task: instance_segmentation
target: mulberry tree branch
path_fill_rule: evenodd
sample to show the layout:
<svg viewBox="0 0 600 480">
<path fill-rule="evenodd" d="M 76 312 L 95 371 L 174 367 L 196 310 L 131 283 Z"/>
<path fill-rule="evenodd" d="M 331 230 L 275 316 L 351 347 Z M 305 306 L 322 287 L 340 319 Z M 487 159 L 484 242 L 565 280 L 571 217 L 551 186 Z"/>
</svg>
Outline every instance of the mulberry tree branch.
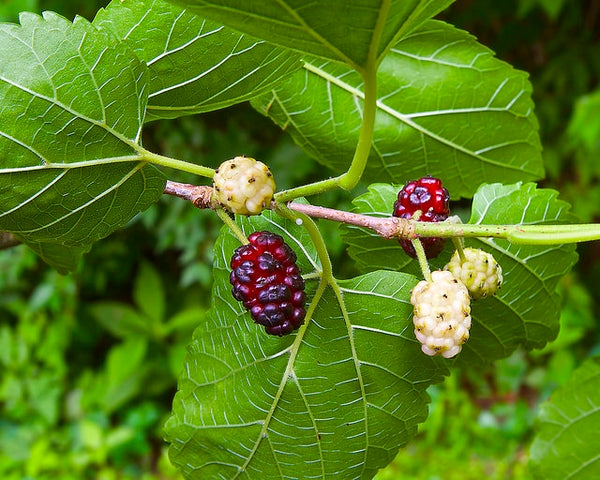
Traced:
<svg viewBox="0 0 600 480">
<path fill-rule="evenodd" d="M 209 186 L 198 186 L 189 184 L 185 184 L 171 181 L 167 181 L 163 194 L 173 195 L 191 202 L 199 209 L 212 208 L 211 200 L 213 188 Z"/>
<path fill-rule="evenodd" d="M 499 225 L 465 224 L 448 221 L 436 223 L 432 222 L 422 222 L 394 217 L 377 217 L 296 202 L 284 203 L 287 208 L 314 218 L 320 218 L 371 229 L 385 239 L 402 238 L 410 240 L 421 237 L 432 237 L 455 238 L 474 237 L 503 238 L 515 244 L 546 245 L 600 240 L 600 224 L 548 225 Z M 208 186 L 196 186 L 168 181 L 164 193 L 191 201 L 197 208 L 216 208 L 211 203 L 212 188 Z M 276 202 L 272 202 L 271 209 L 276 210 L 281 209 Z"/>
<path fill-rule="evenodd" d="M 6 232 L 0 231 L 0 250 L 8 249 L 18 245 L 21 243 L 14 235 L 8 232 Z"/>
</svg>

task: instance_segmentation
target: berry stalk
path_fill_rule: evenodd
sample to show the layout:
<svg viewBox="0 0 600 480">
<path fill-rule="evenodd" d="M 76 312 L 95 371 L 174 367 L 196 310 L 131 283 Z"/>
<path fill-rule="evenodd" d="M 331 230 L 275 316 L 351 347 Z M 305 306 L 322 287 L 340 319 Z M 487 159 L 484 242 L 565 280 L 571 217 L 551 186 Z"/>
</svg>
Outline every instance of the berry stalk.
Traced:
<svg viewBox="0 0 600 480">
<path fill-rule="evenodd" d="M 215 210 L 217 214 L 223 222 L 227 225 L 230 230 L 238 239 L 243 246 L 249 243 L 248 239 L 233 219 L 229 215 L 226 211 L 221 208 L 216 208 Z"/>
<path fill-rule="evenodd" d="M 423 276 L 426 281 L 431 282 L 432 280 L 431 273 L 427 259 L 426 253 L 421 241 L 417 238 L 411 240 L 412 245 L 415 251 Z"/>
<path fill-rule="evenodd" d="M 462 262 L 466 262 L 466 259 L 464 251 L 463 239 L 460 237 L 453 237 L 452 240 L 453 243 L 458 256 Z"/>
<path fill-rule="evenodd" d="M 322 281 L 329 283 L 333 279 L 333 268 L 327 247 L 319 229 L 312 219 L 307 215 L 300 211 L 294 211 L 289 208 L 289 205 L 278 206 L 279 212 L 288 219 L 298 222 L 299 220 L 309 235 L 316 250 L 321 263 L 322 273 Z"/>
</svg>

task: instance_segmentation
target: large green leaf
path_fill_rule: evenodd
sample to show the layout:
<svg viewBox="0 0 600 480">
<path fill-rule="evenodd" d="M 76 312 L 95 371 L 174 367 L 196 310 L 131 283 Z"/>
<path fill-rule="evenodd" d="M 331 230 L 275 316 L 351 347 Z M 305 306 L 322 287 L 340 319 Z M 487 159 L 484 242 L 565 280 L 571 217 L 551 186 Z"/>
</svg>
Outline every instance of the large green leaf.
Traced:
<svg viewBox="0 0 600 480">
<path fill-rule="evenodd" d="M 538 431 L 531 448 L 530 457 L 530 466 L 535 478 L 546 480 L 588 480 L 600 478 L 600 444 L 597 439 L 600 428 L 600 357 L 593 357 L 585 362 L 565 385 L 552 394 L 551 399 L 542 404 L 538 420 Z"/>
<path fill-rule="evenodd" d="M 371 152 L 364 179 L 369 182 L 403 183 L 407 179 L 432 174 L 442 178 L 454 197 L 472 195 L 481 182 L 532 180 L 544 176 L 537 124 L 530 95 L 531 88 L 526 75 L 494 57 L 493 53 L 465 32 L 439 21 L 429 21 L 393 47 L 382 63 L 378 73 L 378 106 Z M 318 161 L 340 173 L 347 170 L 357 144 L 362 117 L 364 92 L 361 77 L 344 65 L 313 59 L 306 63 L 304 70 L 295 74 L 286 82 L 268 94 L 253 100 L 253 106 L 289 132 L 297 143 Z"/>
<path fill-rule="evenodd" d="M 208 21 L 163 0 L 144 0 L 133 2 L 114 0 L 107 7 L 99 11 L 93 23 L 114 33 L 118 38 L 126 40 L 138 56 L 149 66 L 149 92 L 147 121 L 158 118 L 170 118 L 218 109 L 245 101 L 268 90 L 301 66 L 298 54 L 237 32 L 216 23 Z"/>
<path fill-rule="evenodd" d="M 560 298 L 554 289 L 560 277 L 568 272 L 577 259 L 574 245 L 549 245 L 539 246 L 513 245 L 502 239 L 467 239 L 465 244 L 491 252 L 503 268 L 504 281 L 498 295 L 471 303 L 473 323 L 470 337 L 457 361 L 461 363 L 489 361 L 507 356 L 520 345 L 530 348 L 539 348 L 555 337 L 559 328 Z M 557 192 L 546 189 L 536 189 L 534 183 L 509 185 L 494 184 L 481 186 L 473 200 L 470 224 L 525 224 L 566 223 L 574 221 L 568 204 L 556 198 Z M 362 271 L 377 269 L 401 269 L 418 275 L 418 266 L 415 261 L 410 261 L 395 240 L 385 240 L 374 233 L 357 227 L 343 226 L 343 239 L 348 245 L 348 251 Z M 385 217 L 394 202 L 398 189 L 390 185 L 376 184 L 370 186 L 369 191 L 354 201 L 357 212 Z M 453 243 L 448 240 L 444 254 L 430 262 L 433 268 L 442 268 L 451 253 Z"/>
<path fill-rule="evenodd" d="M 443 361 L 423 355 L 412 333 L 410 291 L 418 279 L 410 275 L 394 272 L 375 272 L 348 280 L 333 282 L 313 307 L 314 312 L 305 329 L 283 338 L 267 336 L 230 293 L 228 264 L 232 251 L 240 243 L 226 232 L 217 240 L 212 307 L 206 320 L 196 331 L 186 359 L 171 417 L 166 426 L 166 438 L 171 443 L 170 457 L 189 479 L 288 478 L 368 479 L 393 459 L 398 449 L 416 433 L 416 425 L 426 417 L 428 397 L 424 390 L 433 382 L 438 382 L 447 371 Z M 304 273 L 319 272 L 315 251 L 304 229 L 270 215 L 243 221 L 244 233 L 266 228 L 281 234 L 296 251 Z M 309 299 L 314 296 L 316 285 L 315 279 L 308 284 Z"/>
<path fill-rule="evenodd" d="M 14 233 L 60 271 L 72 270 L 81 254 L 89 249 L 90 244 L 122 226 L 160 197 L 165 183 L 165 177 L 153 167 L 140 162 L 139 145 L 146 104 L 146 68 L 128 48 L 109 34 L 100 32 L 84 19 L 77 17 L 73 23 L 48 11 L 42 17 L 28 13 L 21 16 L 21 25 L 0 24 L 0 97 L 2 101 L 0 112 L 0 229 Z"/>
<path fill-rule="evenodd" d="M 389 46 L 450 5 L 455 0 L 365 0 L 350 2 L 335 0 L 321 0 L 317 2 L 302 0 L 171 0 L 206 18 L 211 18 L 236 29 L 285 47 L 346 63 L 356 68 L 365 67 L 371 50 L 377 58 L 384 54 Z"/>
</svg>

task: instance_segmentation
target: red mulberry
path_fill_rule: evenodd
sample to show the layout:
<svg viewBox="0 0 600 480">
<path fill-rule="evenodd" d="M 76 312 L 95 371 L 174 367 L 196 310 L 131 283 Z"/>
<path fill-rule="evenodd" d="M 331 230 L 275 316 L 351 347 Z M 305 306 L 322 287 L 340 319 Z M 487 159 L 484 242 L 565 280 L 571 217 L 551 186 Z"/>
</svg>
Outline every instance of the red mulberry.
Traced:
<svg viewBox="0 0 600 480">
<path fill-rule="evenodd" d="M 245 308 L 249 310 L 255 322 L 264 326 L 267 334 L 283 336 L 299 328 L 303 323 L 306 313 L 304 308 L 306 300 L 305 285 L 300 269 L 296 264 L 296 254 L 284 241 L 281 236 L 267 231 L 253 232 L 248 238 L 249 244 L 238 247 L 234 252 L 231 262 L 230 282 L 233 286 L 232 293 L 235 299 L 242 302 Z"/>
<path fill-rule="evenodd" d="M 394 204 L 393 216 L 408 219 L 412 218 L 417 211 L 421 211 L 421 215 L 418 220 L 426 222 L 440 222 L 446 220 L 449 214 L 449 194 L 447 190 L 439 179 L 428 176 L 415 181 L 407 182 L 398 194 L 398 199 Z M 427 258 L 433 258 L 439 255 L 444 248 L 445 238 L 425 237 L 421 239 Z M 411 257 L 416 258 L 416 253 L 409 239 L 399 239 L 400 243 L 405 252 Z"/>
</svg>

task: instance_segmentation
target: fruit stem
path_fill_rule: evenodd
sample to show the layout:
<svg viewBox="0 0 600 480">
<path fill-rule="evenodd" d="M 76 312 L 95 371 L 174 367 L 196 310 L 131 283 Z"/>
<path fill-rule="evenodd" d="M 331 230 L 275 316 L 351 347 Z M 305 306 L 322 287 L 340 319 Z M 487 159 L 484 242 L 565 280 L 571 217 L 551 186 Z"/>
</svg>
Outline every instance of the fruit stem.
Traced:
<svg viewBox="0 0 600 480">
<path fill-rule="evenodd" d="M 464 239 L 461 237 L 452 237 L 452 241 L 457 252 L 459 256 L 461 263 L 466 263 L 466 257 L 464 253 Z M 447 218 L 445 222 L 451 224 L 462 224 L 462 221 L 459 216 L 455 215 Z"/>
<path fill-rule="evenodd" d="M 417 257 L 423 276 L 426 281 L 431 282 L 432 280 L 431 272 L 428 263 L 424 249 L 421 242 L 418 237 L 410 240 L 415 250 Z"/>
<path fill-rule="evenodd" d="M 224 209 L 217 207 L 215 209 L 216 213 L 243 245 L 250 244 L 246 236 L 235 222 Z"/>
<path fill-rule="evenodd" d="M 312 218 L 300 212 L 291 210 L 285 204 L 277 206 L 277 209 L 282 215 L 291 220 L 296 221 L 300 219 L 305 229 L 310 236 L 319 258 L 322 268 L 322 278 L 328 282 L 333 281 L 333 270 L 327 247 L 321 234 L 316 224 Z"/>
<path fill-rule="evenodd" d="M 461 263 L 465 263 L 467 260 L 464 252 L 463 243 L 463 239 L 459 237 L 452 237 L 452 241 L 459 256 Z"/>
</svg>

